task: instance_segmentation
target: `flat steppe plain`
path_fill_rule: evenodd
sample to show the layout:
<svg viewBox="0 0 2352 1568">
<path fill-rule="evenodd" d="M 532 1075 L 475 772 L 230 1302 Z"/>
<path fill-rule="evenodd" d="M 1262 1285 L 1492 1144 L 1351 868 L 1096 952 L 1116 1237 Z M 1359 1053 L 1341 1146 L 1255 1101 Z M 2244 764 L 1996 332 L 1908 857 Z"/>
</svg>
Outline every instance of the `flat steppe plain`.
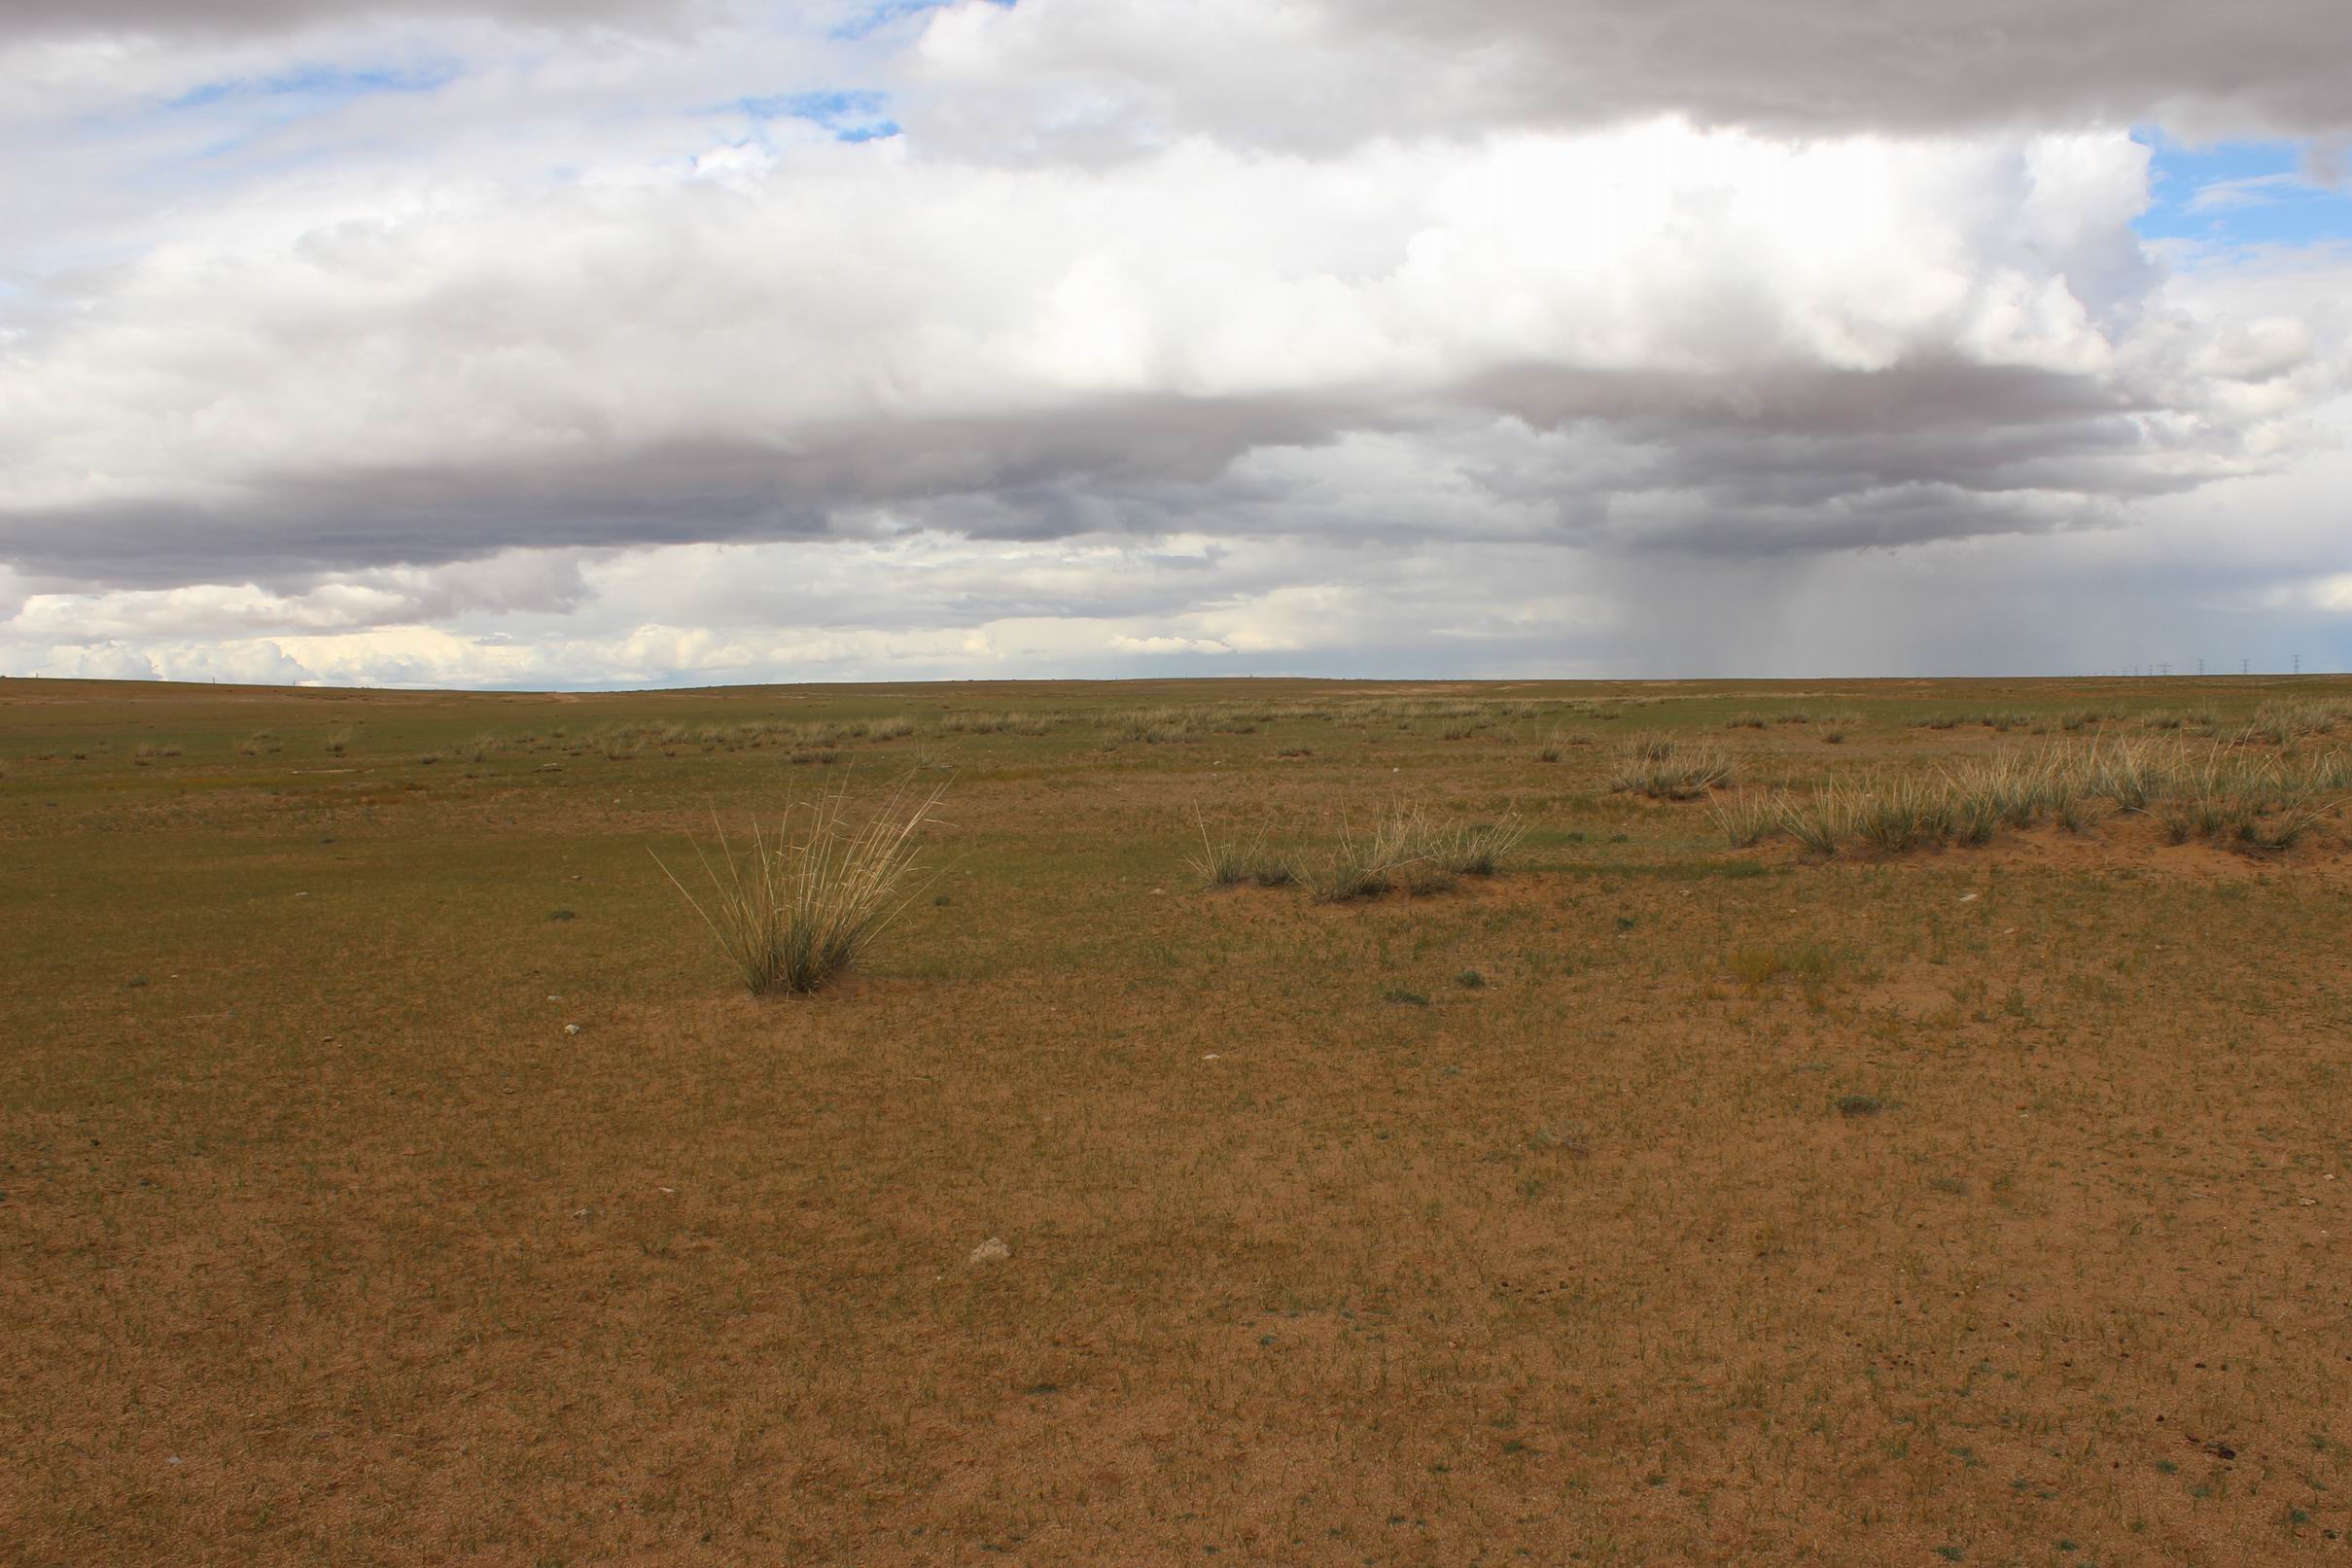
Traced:
<svg viewBox="0 0 2352 1568">
<path fill-rule="evenodd" d="M 2283 853 L 2169 838 L 2146 812 L 2001 831 L 1983 846 L 1810 857 L 1783 838 L 1733 850 L 1703 800 L 1658 801 L 1609 787 L 1634 736 L 1719 749 L 1749 787 L 1906 776 L 2092 738 L 2230 737 L 2266 704 L 2346 704 L 2352 681 L 2305 680 L 950 684 L 543 697 L 0 681 L 0 1559 L 11 1563 L 2248 1564 L 2352 1558 L 2352 832 L 2341 810 Z M 863 800 L 906 776 L 948 784 L 921 890 L 858 972 L 812 998 L 752 998 L 657 865 L 825 787 Z M 1529 828 L 1495 877 L 1341 904 L 1286 888 L 1206 888 L 1185 859 L 1211 838 L 1326 845 L 1393 804 Z M 2351 724 L 2269 743 L 2301 753 L 2352 745 Z"/>
</svg>

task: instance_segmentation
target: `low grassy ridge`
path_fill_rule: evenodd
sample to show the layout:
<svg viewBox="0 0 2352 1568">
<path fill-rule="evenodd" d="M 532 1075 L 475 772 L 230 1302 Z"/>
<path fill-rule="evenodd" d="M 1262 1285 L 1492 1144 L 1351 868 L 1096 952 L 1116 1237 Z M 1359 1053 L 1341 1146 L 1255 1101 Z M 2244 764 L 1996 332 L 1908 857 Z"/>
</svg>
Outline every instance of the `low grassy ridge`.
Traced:
<svg viewBox="0 0 2352 1568">
<path fill-rule="evenodd" d="M 548 698 L 0 681 L 0 913 L 10 988 L 0 1103 L 0 1558 L 11 1562 L 2166 1563 L 2337 1562 L 2351 1547 L 2352 1292 L 2351 682 L 2310 679 L 2046 682 L 957 684 Z M 814 983 L 754 986 L 689 904 L 763 854 L 790 801 L 835 808 L 833 840 L 911 821 L 889 913 Z"/>
</svg>

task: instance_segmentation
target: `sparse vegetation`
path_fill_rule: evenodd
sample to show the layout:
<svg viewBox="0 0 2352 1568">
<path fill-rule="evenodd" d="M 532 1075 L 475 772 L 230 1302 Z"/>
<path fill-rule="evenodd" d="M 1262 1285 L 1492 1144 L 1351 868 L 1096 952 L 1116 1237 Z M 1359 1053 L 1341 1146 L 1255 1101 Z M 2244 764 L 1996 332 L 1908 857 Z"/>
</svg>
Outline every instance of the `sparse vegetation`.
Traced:
<svg viewBox="0 0 2352 1568">
<path fill-rule="evenodd" d="M 1364 824 L 1343 821 L 1331 843 L 1285 851 L 1269 849 L 1269 828 L 1263 824 L 1245 839 L 1218 839 L 1200 817 L 1194 821 L 1201 848 L 1186 863 L 1203 885 L 1215 888 L 1251 884 L 1262 887 L 1303 886 L 1317 902 L 1348 902 L 1400 889 L 1419 895 L 1444 891 L 1463 876 L 1493 877 L 1527 833 L 1527 823 L 1514 812 L 1492 821 L 1445 822 L 1424 810 L 1394 802 Z"/>
<path fill-rule="evenodd" d="M 656 855 L 665 876 L 707 923 L 753 994 L 812 993 L 862 955 L 911 897 L 922 828 L 942 797 L 942 787 L 922 794 L 903 783 L 860 818 L 853 815 L 846 785 L 788 808 L 772 837 L 755 824 L 748 852 L 736 852 L 714 818 L 718 840 L 715 853 L 693 846 L 709 887 L 700 898 Z"/>
<path fill-rule="evenodd" d="M 1377 816 L 1368 827 L 1343 823 L 1333 844 L 1302 857 L 1298 867 L 1299 880 L 1316 901 L 1334 904 L 1383 894 L 1396 886 L 1398 874 L 1417 854 L 1418 818 L 1401 807 L 1393 807 Z"/>
<path fill-rule="evenodd" d="M 1269 888 L 1286 886 L 1298 879 L 1289 859 L 1267 849 L 1268 826 L 1262 823 L 1248 839 L 1219 841 L 1212 836 L 1205 819 L 1195 817 L 1202 850 L 1187 862 L 1203 885 L 1213 888 L 1252 885 Z"/>
<path fill-rule="evenodd" d="M 1490 878 L 1497 872 L 1504 857 L 1515 850 L 1527 832 L 1527 825 L 1514 812 L 1497 821 L 1440 825 L 1424 821 L 1420 824 L 1418 844 L 1422 856 L 1453 874 Z"/>
<path fill-rule="evenodd" d="M 1733 848 L 1746 848 L 1762 841 L 1780 827 L 1785 807 L 1777 797 L 1742 791 L 1729 798 L 1712 803 L 1710 810 L 1719 829 Z"/>
<path fill-rule="evenodd" d="M 1733 773 L 1730 761 L 1722 752 L 1707 747 L 1681 748 L 1664 737 L 1647 737 L 1629 745 L 1610 783 L 1613 789 L 1664 800 L 1681 801 L 1700 798 L 1731 782 Z"/>
<path fill-rule="evenodd" d="M 2349 1299 L 2340 908 L 2352 831 L 2352 731 L 2264 710 L 2340 701 L 2352 680 L 1537 684 L 1163 681 L 561 694 L 285 691 L 0 681 L 11 1047 L 0 1055 L 0 1220 L 10 1232 L 10 1538 L 31 1561 L 1842 1561 L 1964 1547 L 1968 1562 L 2183 1562 L 2319 1549 L 2352 1479 L 2337 1303 Z M 807 1000 L 758 1001 L 646 847 L 711 911 L 728 872 L 808 838 L 807 806 L 776 833 L 778 784 L 847 794 L 850 833 L 902 776 L 908 813 L 940 778 L 914 759 L 954 765 L 955 859 L 932 822 L 879 939 Z M 1387 890 L 1335 904 L 1255 882 L 1255 866 L 1319 858 L 1352 825 Z M 1666 766 L 1718 752 L 1736 781 L 1683 802 L 1610 789 L 1629 730 Z M 1211 894 L 1194 855 L 1249 879 Z M 1131 714 L 1188 740 L 1123 740 Z"/>
<path fill-rule="evenodd" d="M 2093 830 L 2107 802 L 2120 812 L 2157 816 L 2173 844 L 2200 836 L 2272 854 L 2292 847 L 2341 810 L 2352 780 L 2352 758 L 2339 750 L 2288 758 L 2254 753 L 2242 747 L 2212 745 L 2199 751 L 2183 742 L 2159 751 L 2156 741 L 2104 745 L 2093 740 L 1955 765 L 1932 775 L 1891 774 L 1819 785 L 1807 797 L 1741 795 L 1713 809 L 1717 826 L 1732 848 L 1746 848 L 1778 831 L 1817 855 L 1835 855 L 1849 845 L 1880 854 L 1897 854 L 1928 845 L 1983 845 L 2000 828 L 2019 829 L 2047 820 L 2078 835 Z"/>
</svg>

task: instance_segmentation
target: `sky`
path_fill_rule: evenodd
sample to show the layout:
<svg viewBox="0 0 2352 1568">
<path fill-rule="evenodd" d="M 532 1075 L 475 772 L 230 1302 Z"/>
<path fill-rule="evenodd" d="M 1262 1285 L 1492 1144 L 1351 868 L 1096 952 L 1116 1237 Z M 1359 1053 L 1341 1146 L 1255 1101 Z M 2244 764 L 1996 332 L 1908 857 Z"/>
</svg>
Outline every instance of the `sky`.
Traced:
<svg viewBox="0 0 2352 1568">
<path fill-rule="evenodd" d="M 8 0 L 0 14 L 0 674 L 548 689 L 804 680 L 1284 675 L 1444 678 L 2069 674 L 2352 669 L 2352 27 L 2319 0 Z"/>
</svg>

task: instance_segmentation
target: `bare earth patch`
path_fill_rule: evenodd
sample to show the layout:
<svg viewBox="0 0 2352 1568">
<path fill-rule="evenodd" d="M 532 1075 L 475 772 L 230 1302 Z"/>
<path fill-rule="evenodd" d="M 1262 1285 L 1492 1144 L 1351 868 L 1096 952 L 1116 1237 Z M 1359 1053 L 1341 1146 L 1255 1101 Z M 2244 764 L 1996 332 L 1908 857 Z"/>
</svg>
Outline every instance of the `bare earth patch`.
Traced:
<svg viewBox="0 0 2352 1568">
<path fill-rule="evenodd" d="M 9 683 L 0 687 L 0 921 L 10 937 L 11 1044 L 0 1065 L 0 1557 L 30 1563 L 2334 1563 L 2351 1550 L 2352 1270 L 2352 859 L 2341 820 L 2277 856 L 2169 843 L 2143 818 L 1999 835 L 1987 846 L 1809 864 L 1785 844 L 1727 850 L 1700 802 L 1649 803 L 1609 790 L 1620 729 L 1676 733 L 1776 787 L 1981 751 L 1983 732 L 1922 729 L 1921 714 L 2189 706 L 2249 714 L 2275 689 L 2196 682 L 975 685 L 551 698 Z M 779 800 L 809 723 L 866 792 L 916 770 L 954 782 L 930 884 L 850 972 L 809 997 L 751 998 L 645 854 Z M 1202 814 L 1303 845 L 1400 798 L 1447 822 L 1525 818 L 1530 831 L 1492 877 L 1327 905 L 1293 888 L 1201 889 L 1184 868 Z M 1726 721 L 1790 709 L 1843 714 L 1834 749 Z M 355 778 L 321 772 L 320 735 L 346 728 Z M 1162 741 L 1121 740 L 1131 710 L 1161 710 Z M 265 726 L 284 753 L 234 750 Z"/>
</svg>

